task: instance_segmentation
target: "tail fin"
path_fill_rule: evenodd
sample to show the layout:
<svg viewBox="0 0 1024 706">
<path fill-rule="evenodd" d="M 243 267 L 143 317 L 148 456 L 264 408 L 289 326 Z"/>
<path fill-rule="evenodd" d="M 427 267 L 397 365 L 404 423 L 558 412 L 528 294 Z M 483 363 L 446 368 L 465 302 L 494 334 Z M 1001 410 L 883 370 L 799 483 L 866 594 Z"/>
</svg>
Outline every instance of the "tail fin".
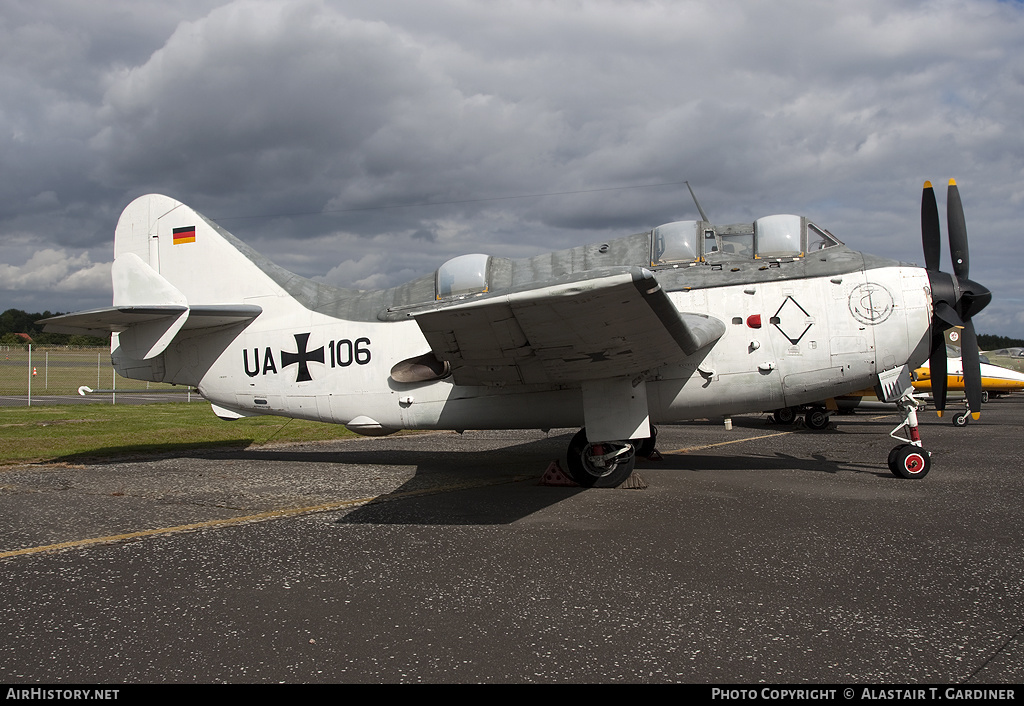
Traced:
<svg viewBox="0 0 1024 706">
<path fill-rule="evenodd" d="M 114 278 L 114 305 L 135 305 L 170 303 L 167 298 L 179 294 L 186 306 L 236 304 L 257 297 L 275 297 L 286 294 L 278 282 L 293 276 L 246 246 L 225 230 L 184 204 L 166 196 L 148 195 L 137 199 L 127 206 L 120 218 L 115 233 L 115 269 L 120 262 L 131 262 L 134 269 L 138 264 L 132 257 L 140 259 L 157 278 L 147 275 L 147 286 L 118 289 L 118 276 Z M 157 294 L 164 300 L 159 302 L 148 300 Z"/>
<path fill-rule="evenodd" d="M 112 269 L 113 307 L 43 320 L 47 331 L 95 335 L 116 334 L 113 348 L 121 347 L 121 356 L 140 361 L 151 360 L 162 353 L 182 329 L 215 328 L 250 321 L 261 314 L 265 305 L 290 299 L 280 284 L 295 276 L 274 265 L 194 210 L 167 196 L 150 195 L 137 198 L 123 211 L 115 232 L 115 258 Z"/>
</svg>

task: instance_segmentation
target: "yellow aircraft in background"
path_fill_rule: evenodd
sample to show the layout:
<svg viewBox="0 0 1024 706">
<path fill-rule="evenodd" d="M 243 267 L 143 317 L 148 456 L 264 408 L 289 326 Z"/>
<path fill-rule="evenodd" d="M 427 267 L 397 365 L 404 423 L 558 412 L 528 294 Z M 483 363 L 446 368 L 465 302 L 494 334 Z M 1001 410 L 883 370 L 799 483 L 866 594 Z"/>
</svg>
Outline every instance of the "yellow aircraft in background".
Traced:
<svg viewBox="0 0 1024 706">
<path fill-rule="evenodd" d="M 983 401 L 987 401 L 989 396 L 996 396 L 1009 393 L 1018 390 L 1024 390 L 1024 374 L 1012 369 L 980 362 L 983 397 Z M 964 391 L 964 384 L 962 358 L 947 358 L 947 389 Z M 922 367 L 916 369 L 915 374 L 914 389 L 920 391 L 932 391 L 932 378 L 929 364 L 926 360 Z"/>
<path fill-rule="evenodd" d="M 828 428 L 828 417 L 833 413 L 869 408 L 892 409 L 893 404 L 880 401 L 872 387 L 805 407 L 777 410 L 772 414 L 775 421 L 781 423 L 792 423 L 799 414 L 804 414 L 804 424 L 813 431 Z M 1024 372 L 990 363 L 983 354 L 979 363 L 981 378 L 981 402 L 988 402 L 989 398 L 1006 395 L 1012 392 L 1024 390 Z M 946 390 L 961 394 L 965 392 L 963 360 L 960 356 L 959 331 L 955 328 L 946 331 L 947 367 Z M 929 360 L 914 370 L 913 383 L 916 397 L 932 396 L 932 378 Z M 964 397 L 964 411 L 956 413 L 952 419 L 955 426 L 965 426 L 972 415 Z"/>
</svg>

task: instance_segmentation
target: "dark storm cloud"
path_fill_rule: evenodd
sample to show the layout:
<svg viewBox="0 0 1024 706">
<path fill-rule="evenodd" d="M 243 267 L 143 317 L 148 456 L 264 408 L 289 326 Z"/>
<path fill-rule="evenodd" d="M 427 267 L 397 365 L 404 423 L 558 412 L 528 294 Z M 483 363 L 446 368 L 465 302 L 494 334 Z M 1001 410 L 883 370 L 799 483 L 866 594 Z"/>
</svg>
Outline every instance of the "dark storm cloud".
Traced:
<svg viewBox="0 0 1024 706">
<path fill-rule="evenodd" d="M 13 2 L 0 20 L 0 86 L 6 99 L 0 111 L 0 255 L 11 296 L 45 301 L 31 282 L 59 283 L 101 303 L 105 295 L 93 284 L 109 261 L 110 233 L 125 202 L 147 191 L 161 191 L 194 205 L 286 267 L 339 284 L 364 287 L 391 284 L 429 271 L 451 256 L 470 251 L 518 256 L 636 231 L 696 213 L 683 186 L 614 190 L 604 189 L 691 181 L 714 220 L 736 222 L 775 212 L 805 212 L 860 249 L 906 260 L 920 260 L 918 208 L 921 181 L 955 176 L 961 184 L 972 238 L 972 275 L 997 293 L 978 325 L 1024 336 L 1024 292 L 1006 263 L 1024 207 L 1024 136 L 1024 13 L 1020 4 L 987 1 L 823 3 L 593 2 L 271 2 Z"/>
</svg>

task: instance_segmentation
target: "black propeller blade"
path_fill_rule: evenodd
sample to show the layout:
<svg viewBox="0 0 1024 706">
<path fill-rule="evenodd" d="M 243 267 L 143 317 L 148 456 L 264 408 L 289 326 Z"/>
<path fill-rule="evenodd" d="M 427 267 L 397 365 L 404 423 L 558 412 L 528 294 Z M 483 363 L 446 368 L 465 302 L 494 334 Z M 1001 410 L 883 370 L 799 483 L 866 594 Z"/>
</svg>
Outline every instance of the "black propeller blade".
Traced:
<svg viewBox="0 0 1024 706">
<path fill-rule="evenodd" d="M 922 198 L 922 238 L 926 267 L 931 285 L 933 302 L 933 314 L 929 363 L 933 396 L 939 416 L 943 413 L 946 401 L 947 369 L 944 330 L 950 327 L 961 328 L 961 350 L 966 397 L 973 417 L 977 419 L 980 415 L 982 392 L 979 351 L 972 317 L 986 306 L 991 299 L 991 293 L 983 286 L 969 279 L 969 253 L 967 229 L 961 200 L 955 180 L 950 179 L 947 196 L 947 228 L 954 275 L 949 275 L 940 271 L 941 238 L 937 205 L 931 182 L 925 181 Z"/>
<path fill-rule="evenodd" d="M 982 386 L 980 368 L 979 352 L 975 330 L 972 320 L 968 319 L 961 332 L 961 352 L 965 390 L 969 407 L 974 418 L 978 419 L 982 401 Z"/>
<path fill-rule="evenodd" d="M 936 200 L 931 182 L 926 180 L 923 191 L 921 213 L 923 246 L 925 258 L 926 269 L 930 271 L 936 271 L 940 270 L 941 245 L 940 228 Z"/>
<path fill-rule="evenodd" d="M 954 273 L 958 279 L 969 279 L 969 257 L 966 224 L 961 200 L 955 180 L 950 179 L 947 197 L 947 223 L 950 248 Z"/>
</svg>

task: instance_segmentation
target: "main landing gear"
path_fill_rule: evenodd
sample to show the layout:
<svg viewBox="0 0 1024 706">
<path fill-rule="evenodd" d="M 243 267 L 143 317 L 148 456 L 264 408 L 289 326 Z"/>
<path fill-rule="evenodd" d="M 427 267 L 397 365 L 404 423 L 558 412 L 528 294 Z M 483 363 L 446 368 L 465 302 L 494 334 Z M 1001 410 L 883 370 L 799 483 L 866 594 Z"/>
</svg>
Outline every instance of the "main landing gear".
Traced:
<svg viewBox="0 0 1024 706">
<path fill-rule="evenodd" d="M 637 456 L 650 456 L 654 451 L 657 432 L 652 426 L 651 437 L 637 440 L 590 443 L 587 438 L 585 429 L 581 429 L 570 442 L 567 453 L 567 469 L 572 480 L 583 487 L 610 488 L 617 487 L 626 481 L 632 474 Z"/>
<path fill-rule="evenodd" d="M 904 443 L 893 448 L 888 455 L 888 466 L 893 475 L 907 479 L 916 479 L 923 478 L 930 471 L 930 453 L 923 448 L 919 433 L 917 411 L 924 404 L 912 397 L 912 390 L 908 390 L 896 403 L 899 410 L 904 416 L 904 421 L 890 432 L 890 436 Z M 904 438 L 896 434 L 906 426 L 909 438 Z"/>
<path fill-rule="evenodd" d="M 800 407 L 786 407 L 775 410 L 772 414 L 772 419 L 779 424 L 793 424 L 801 412 L 804 416 L 804 423 L 807 428 L 814 431 L 822 431 L 829 428 L 830 420 L 830 411 L 819 405 L 809 405 Z"/>
</svg>

